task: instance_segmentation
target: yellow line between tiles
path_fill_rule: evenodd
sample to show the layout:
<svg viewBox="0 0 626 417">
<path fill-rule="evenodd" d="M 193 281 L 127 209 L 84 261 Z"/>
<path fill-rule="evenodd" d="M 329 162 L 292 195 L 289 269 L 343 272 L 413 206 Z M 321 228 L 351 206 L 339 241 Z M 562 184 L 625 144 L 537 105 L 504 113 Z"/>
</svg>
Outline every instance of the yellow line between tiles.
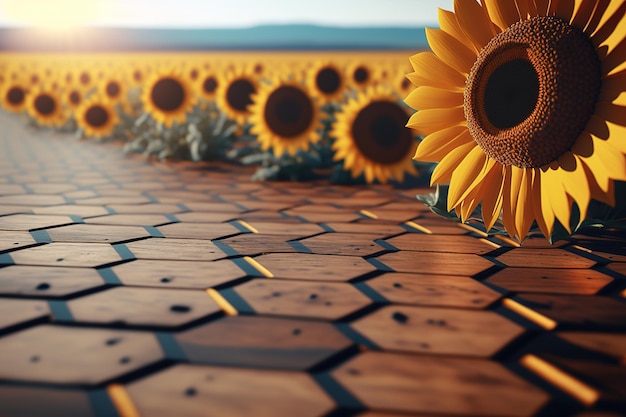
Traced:
<svg viewBox="0 0 626 417">
<path fill-rule="evenodd" d="M 431 230 L 412 221 L 406 221 L 405 224 L 415 229 L 427 234 L 432 234 L 432 232 Z"/>
<path fill-rule="evenodd" d="M 557 322 L 509 298 L 505 298 L 503 301 L 504 306 L 528 319 L 542 327 L 547 330 L 552 330 L 557 327 Z"/>
<path fill-rule="evenodd" d="M 258 262 L 254 259 L 246 255 L 243 259 L 255 269 L 264 276 L 268 278 L 272 278 L 274 277 L 273 273 L 263 266 Z"/>
<path fill-rule="evenodd" d="M 364 215 L 370 218 L 374 219 L 378 219 L 379 217 L 375 214 L 367 210 L 360 210 L 359 212 Z"/>
<path fill-rule="evenodd" d="M 250 231 L 250 232 L 258 234 L 259 232 L 258 230 L 246 222 L 242 220 L 237 220 L 238 223 L 242 226 Z"/>
<path fill-rule="evenodd" d="M 523 365 L 573 397 L 585 405 L 590 406 L 594 404 L 599 399 L 600 395 L 598 391 L 571 376 L 560 369 L 540 358 L 532 354 L 526 354 L 520 361 Z"/>
<path fill-rule="evenodd" d="M 208 288 L 210 289 L 206 289 L 206 292 L 216 303 L 226 314 L 230 316 L 234 316 L 239 315 L 237 311 L 218 291 L 212 288 Z"/>
<path fill-rule="evenodd" d="M 487 239 L 481 238 L 479 240 L 497 249 L 502 247 L 500 245 Z"/>
<path fill-rule="evenodd" d="M 106 389 L 119 415 L 123 417 L 140 417 L 140 413 L 135 406 L 127 392 L 122 385 L 118 384 L 111 384 Z"/>
<path fill-rule="evenodd" d="M 467 230 L 471 232 L 473 232 L 485 238 L 489 236 L 488 233 L 486 233 L 470 225 L 463 223 L 457 223 L 459 226 L 460 227 Z"/>
</svg>

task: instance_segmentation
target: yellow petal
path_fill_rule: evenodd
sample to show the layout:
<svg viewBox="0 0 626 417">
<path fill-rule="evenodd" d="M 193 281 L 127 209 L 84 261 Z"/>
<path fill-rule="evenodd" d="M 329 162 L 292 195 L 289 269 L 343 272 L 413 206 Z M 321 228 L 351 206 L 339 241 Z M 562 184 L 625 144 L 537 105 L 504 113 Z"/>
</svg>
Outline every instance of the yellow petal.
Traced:
<svg viewBox="0 0 626 417">
<path fill-rule="evenodd" d="M 624 34 L 623 23 L 620 27 L 620 24 L 626 12 L 626 0 L 611 0 L 601 17 L 597 25 L 598 29 L 590 36 L 592 41 L 597 48 L 610 38 L 617 39 L 622 39 Z M 612 41 L 611 44 L 617 43 L 616 41 Z"/>
<path fill-rule="evenodd" d="M 621 180 L 626 180 L 626 158 L 624 154 L 605 141 L 589 135 L 587 132 L 583 132 L 572 148 L 573 153 L 579 156 L 582 161 L 588 166 L 601 189 L 606 192 L 608 189 L 610 179 Z"/>
<path fill-rule="evenodd" d="M 499 163 L 496 162 L 490 172 L 485 177 L 480 189 L 481 194 L 483 195 L 482 206 L 481 208 L 483 220 L 487 231 L 491 229 L 495 223 L 500 213 L 502 207 L 503 179 L 503 166 Z"/>
<path fill-rule="evenodd" d="M 480 202 L 480 200 L 476 198 L 469 198 L 462 201 L 460 208 L 461 208 L 460 213 L 461 221 L 465 223 L 477 207 Z"/>
<path fill-rule="evenodd" d="M 591 198 L 591 193 L 588 179 L 585 174 L 581 161 L 571 152 L 568 152 L 560 157 L 558 161 L 560 166 L 560 172 L 561 180 L 566 191 L 574 200 L 579 208 L 581 221 L 586 217 L 589 203 Z"/>
<path fill-rule="evenodd" d="M 608 7 L 611 0 L 596 0 L 595 3 L 594 9 L 584 30 L 585 34 L 591 36 L 597 29 L 601 19 Z"/>
<path fill-rule="evenodd" d="M 468 191 L 468 187 L 472 184 L 484 169 L 487 161 L 487 157 L 480 147 L 476 146 L 471 151 L 459 164 L 454 170 L 451 177 L 449 190 L 448 191 L 448 211 L 459 204 L 462 196 Z"/>
<path fill-rule="evenodd" d="M 496 34 L 491 23 L 480 4 L 473 0 L 454 0 L 454 8 L 456 12 L 456 18 L 461 28 L 474 45 L 476 50 L 480 51 Z"/>
<path fill-rule="evenodd" d="M 537 15 L 540 16 L 547 16 L 549 12 L 549 10 L 550 0 L 534 0 L 533 2 L 537 11 Z"/>
<path fill-rule="evenodd" d="M 494 160 L 490 158 L 485 155 L 485 159 L 483 163 L 480 172 L 474 176 L 474 179 L 466 188 L 458 199 L 461 200 L 472 198 L 480 197 L 480 194 L 476 194 L 478 190 L 480 190 L 485 179 L 491 173 L 493 169 L 498 163 Z"/>
<path fill-rule="evenodd" d="M 463 92 L 457 91 L 453 91 L 426 86 L 422 86 L 412 90 L 405 99 L 405 103 L 414 109 L 418 110 L 438 108 L 442 108 L 463 106 L 464 100 Z"/>
<path fill-rule="evenodd" d="M 520 191 L 525 169 L 513 166 L 511 169 L 510 191 L 505 195 L 505 199 L 503 205 L 503 210 L 510 211 L 510 216 L 513 220 L 515 234 L 521 239 L 517 226 L 517 222 L 518 212 L 523 209 L 524 200 L 522 203 L 522 207 L 518 207 Z"/>
<path fill-rule="evenodd" d="M 600 117 L 609 122 L 611 122 L 622 126 L 626 126 L 626 107 L 604 102 L 597 102 L 595 110 L 595 116 Z"/>
<path fill-rule="evenodd" d="M 485 0 L 483 1 L 486 6 L 491 20 L 503 31 L 513 24 L 520 20 L 520 18 L 515 3 L 511 1 Z"/>
<path fill-rule="evenodd" d="M 570 23 L 574 12 L 575 4 L 575 0 L 551 0 L 550 5 L 550 10 L 549 14 L 560 18 Z"/>
<path fill-rule="evenodd" d="M 452 108 L 428 109 L 419 111 L 411 116 L 406 126 L 415 129 L 422 135 L 428 135 L 434 132 L 453 126 L 465 125 L 466 122 L 464 114 L 463 107 L 456 107 Z"/>
<path fill-rule="evenodd" d="M 550 202 L 554 215 L 565 228 L 569 232 L 571 232 L 570 226 L 571 208 L 570 204 L 559 174 L 559 169 L 554 169 L 550 168 L 542 174 L 542 194 L 544 189 Z"/>
<path fill-rule="evenodd" d="M 577 27 L 582 30 L 584 30 L 589 22 L 597 4 L 597 0 L 576 0 L 575 10 L 574 15 L 571 21 L 572 25 Z"/>
<path fill-rule="evenodd" d="M 438 13 L 439 28 L 461 42 L 470 47 L 470 41 L 460 26 L 455 13 L 439 8 Z M 478 52 L 479 50 L 474 49 L 475 52 Z"/>
<path fill-rule="evenodd" d="M 415 86 L 426 85 L 442 88 L 452 87 L 456 87 L 463 91 L 465 87 L 466 77 L 445 63 L 431 52 L 422 52 L 410 57 L 411 64 L 415 72 L 408 74 L 407 77 Z"/>
<path fill-rule="evenodd" d="M 626 68 L 626 38 L 622 33 L 620 40 L 618 36 L 608 38 L 607 42 L 609 49 L 608 53 L 601 62 L 602 74 L 607 74 L 616 73 Z M 613 42 L 620 42 L 614 45 Z"/>
<path fill-rule="evenodd" d="M 505 228 L 508 234 L 512 237 L 516 236 L 515 224 L 515 220 L 513 216 L 513 211 L 510 204 L 511 190 L 512 171 L 511 166 L 505 166 L 504 170 L 503 189 L 502 220 Z"/>
<path fill-rule="evenodd" d="M 435 162 L 440 160 L 446 155 L 454 149 L 464 144 L 474 142 L 465 126 L 456 126 L 441 130 L 425 137 L 419 144 L 416 151 L 414 159 L 424 161 Z"/>
<path fill-rule="evenodd" d="M 532 169 L 521 169 L 522 173 L 519 190 L 519 195 L 516 207 L 515 220 L 516 228 L 519 240 L 523 240 L 527 235 L 533 223 L 534 219 L 533 204 L 532 200 L 533 196 L 532 191 Z"/>
<path fill-rule="evenodd" d="M 463 74 L 468 74 L 473 65 L 476 60 L 477 56 L 475 52 L 471 50 L 464 44 L 449 34 L 441 30 L 426 28 L 426 37 L 433 52 L 444 62 Z"/>
<path fill-rule="evenodd" d="M 553 232 L 555 218 L 548 195 L 549 191 L 547 187 L 544 187 L 545 180 L 543 179 L 545 172 L 543 169 L 533 169 L 533 210 L 535 218 L 542 232 L 547 239 Z"/>
<path fill-rule="evenodd" d="M 475 142 L 469 142 L 456 148 L 447 154 L 437 165 L 433 171 L 430 183 L 432 185 L 436 183 L 442 184 L 450 181 L 453 172 L 458 165 L 473 148 L 477 146 Z"/>
<path fill-rule="evenodd" d="M 626 70 L 622 70 L 622 71 L 605 76 L 602 80 L 602 89 L 605 90 L 620 92 L 626 91 Z"/>
</svg>

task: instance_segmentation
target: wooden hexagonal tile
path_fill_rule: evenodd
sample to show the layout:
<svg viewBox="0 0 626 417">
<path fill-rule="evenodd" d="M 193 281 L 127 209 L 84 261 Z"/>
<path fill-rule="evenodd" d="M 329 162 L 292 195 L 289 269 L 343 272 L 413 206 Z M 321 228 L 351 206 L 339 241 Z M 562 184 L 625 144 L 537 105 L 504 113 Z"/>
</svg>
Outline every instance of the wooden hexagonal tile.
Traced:
<svg viewBox="0 0 626 417">
<path fill-rule="evenodd" d="M 376 271 L 376 269 L 373 265 L 361 258 L 357 257 L 349 257 L 337 255 L 324 255 L 297 253 L 293 254 L 285 254 L 276 253 L 258 256 L 254 259 L 264 267 L 272 274 L 274 278 L 307 280 L 322 281 L 347 281 L 362 275 Z"/>
<path fill-rule="evenodd" d="M 0 217 L 0 230 L 19 231 L 25 231 L 39 229 L 48 227 L 74 223 L 74 220 L 68 216 L 54 215 L 21 214 L 14 214 L 12 215 L 4 216 Z"/>
<path fill-rule="evenodd" d="M 430 306 L 453 307 L 481 309 L 486 307 L 502 297 L 499 293 L 469 277 L 444 275 L 397 273 L 387 273 L 367 281 L 366 284 L 392 303 Z"/>
<path fill-rule="evenodd" d="M 570 332 L 562 331 L 557 333 L 559 337 L 571 343 L 582 347 L 588 349 L 599 352 L 616 359 L 623 364 L 626 363 L 626 334 L 622 333 L 577 332 Z"/>
<path fill-rule="evenodd" d="M 373 409 L 403 412 L 459 415 L 502 416 L 532 416 L 547 402 L 548 397 L 544 392 L 516 376 L 499 364 L 482 359 L 440 358 L 434 359 L 428 355 L 415 355 L 374 352 L 366 352 L 345 363 L 332 372 L 332 376 L 343 386 L 355 395 L 368 407 Z"/>
<path fill-rule="evenodd" d="M 238 215 L 236 211 L 229 212 L 191 212 L 179 213 L 174 216 L 180 221 L 184 223 L 188 222 L 193 223 L 220 223 L 225 222 L 236 219 Z"/>
<path fill-rule="evenodd" d="M 397 252 L 384 254 L 375 259 L 392 269 L 398 272 L 403 272 L 427 274 L 473 276 L 495 265 L 484 258 L 474 254 L 465 254 L 438 252 L 417 252 L 401 251 Z"/>
<path fill-rule="evenodd" d="M 178 334 L 176 338 L 181 348 L 191 362 L 261 368 L 303 370 L 308 369 L 352 346 L 352 342 L 330 323 L 312 321 L 253 316 L 228 316 Z"/>
<path fill-rule="evenodd" d="M 156 287 L 205 289 L 246 277 L 246 273 L 230 260 L 221 260 L 209 262 L 186 261 L 150 260 L 138 259 L 112 267 L 112 269 L 122 283 L 126 285 Z M 2 270 L 0 270 L 0 278 L 2 275 Z"/>
<path fill-rule="evenodd" d="M 144 228 L 136 226 L 115 226 L 88 224 L 75 224 L 71 225 L 48 229 L 47 232 L 54 242 L 73 242 L 96 243 L 115 243 L 133 240 L 150 236 L 150 235 Z"/>
<path fill-rule="evenodd" d="M 340 233 L 357 233 L 374 234 L 378 235 L 380 239 L 406 232 L 406 229 L 400 225 L 391 223 L 385 223 L 372 220 L 371 222 L 364 219 L 363 221 L 348 223 L 334 222 L 325 224 L 328 228 L 332 229 L 332 231 Z"/>
<path fill-rule="evenodd" d="M 45 206 L 58 205 L 68 203 L 63 197 L 56 195 L 32 194 L 25 194 L 23 195 L 0 196 L 0 206 L 5 205 L 17 205 L 40 206 Z"/>
<path fill-rule="evenodd" d="M 534 268 L 512 268 L 506 268 L 489 277 L 486 281 L 490 283 L 506 289 L 513 292 L 529 292 L 590 295 L 596 293 L 614 280 L 612 278 L 598 271 L 587 269 Z"/>
<path fill-rule="evenodd" d="M 19 386 L 8 386 L 4 385 L 0 387 L 0 414 L 4 417 L 69 417 L 71 416 L 96 417 L 97 415 L 91 404 L 89 397 L 88 392 L 84 391 L 53 388 L 46 388 Z"/>
<path fill-rule="evenodd" d="M 128 204 L 110 204 L 106 206 L 116 214 L 175 214 L 185 211 L 182 207 L 176 204 L 148 203 L 150 204 L 140 204 L 136 205 Z"/>
<path fill-rule="evenodd" d="M 61 243 L 54 242 L 45 245 L 24 249 L 10 253 L 15 264 L 30 265 L 63 266 L 92 267 L 96 267 L 122 260 L 120 256 L 111 245 L 107 244 L 91 243 Z"/>
<path fill-rule="evenodd" d="M 69 204 L 67 205 L 63 205 L 44 207 L 39 207 L 33 208 L 33 212 L 37 214 L 73 215 L 83 218 L 87 218 L 96 216 L 100 216 L 108 214 L 108 212 L 106 208 L 99 206 L 87 206 L 75 204 Z"/>
<path fill-rule="evenodd" d="M 259 314 L 278 315 L 296 317 L 303 317 L 335 320 L 352 313 L 370 304 L 371 300 L 353 286 L 346 283 L 322 283 L 302 281 L 263 279 L 255 279 L 235 287 L 235 291 Z"/>
<path fill-rule="evenodd" d="M 483 254 L 494 250 L 495 248 L 479 239 L 468 236 L 457 236 L 452 239 L 447 235 L 434 235 L 418 233 L 408 233 L 385 240 L 390 244 L 400 250 L 424 252 L 466 253 L 469 254 Z"/>
<path fill-rule="evenodd" d="M 101 286 L 105 283 L 97 271 L 91 268 L 68 268 L 45 266 L 11 265 L 0 269 L 0 294 L 11 295 L 24 295 L 42 297 L 61 297 Z"/>
<path fill-rule="evenodd" d="M 85 223 L 91 224 L 106 225 L 139 226 L 156 226 L 171 223 L 172 220 L 161 214 L 110 214 L 108 215 L 95 217 L 85 220 Z"/>
<path fill-rule="evenodd" d="M 175 223 L 159 226 L 158 229 L 166 238 L 187 238 L 207 240 L 211 240 L 223 238 L 235 235 L 241 234 L 242 230 L 229 223 L 195 223 L 186 222 L 182 223 Z"/>
<path fill-rule="evenodd" d="M 569 268 L 586 269 L 591 267 L 597 263 L 595 261 L 559 248 L 548 249 L 544 248 L 516 248 L 505 253 L 497 257 L 497 260 L 511 267 L 556 268 Z"/>
<path fill-rule="evenodd" d="M 289 240 L 297 239 L 297 235 L 288 236 L 286 235 L 270 235 L 248 234 L 219 240 L 221 243 L 227 245 L 240 255 L 250 255 L 250 256 L 268 253 L 287 253 L 298 252 L 295 247 L 288 243 Z"/>
<path fill-rule="evenodd" d="M 6 328 L 45 317 L 49 315 L 50 313 L 47 303 L 43 301 L 27 300 L 3 298 L 0 301 L 0 331 Z"/>
<path fill-rule="evenodd" d="M 360 256 L 360 257 L 372 255 L 386 249 L 373 241 L 380 238 L 380 235 L 370 234 L 329 233 L 324 234 L 301 240 L 299 242 L 309 249 L 314 253 L 318 254 L 339 255 Z"/>
<path fill-rule="evenodd" d="M 325 232 L 323 228 L 316 224 L 308 223 L 302 223 L 296 224 L 273 222 L 252 221 L 248 221 L 248 223 L 256 233 L 263 235 L 283 235 L 292 236 L 297 235 L 299 239 Z"/>
<path fill-rule="evenodd" d="M 208 240 L 164 238 L 153 238 L 127 243 L 126 247 L 139 259 L 185 260 L 198 261 L 210 261 L 225 257 L 225 255 L 215 244 Z"/>
<path fill-rule="evenodd" d="M 386 306 L 352 323 L 352 327 L 385 350 L 391 350 L 449 355 L 490 357 L 524 332 L 523 328 L 496 313 L 489 311 L 472 311 L 456 309 L 402 306 Z"/>
<path fill-rule="evenodd" d="M 0 252 L 12 250 L 32 245 L 36 243 L 35 239 L 33 238 L 31 234 L 25 231 L 0 231 Z"/>
<path fill-rule="evenodd" d="M 220 308 L 204 291 L 196 290 L 148 288 L 138 288 L 119 286 L 74 300 L 68 301 L 68 306 L 75 321 L 92 323 L 121 324 L 133 326 L 176 327 L 221 312 Z"/>
<path fill-rule="evenodd" d="M 140 415 L 159 417 L 171 416 L 184 417 L 240 416 L 271 417 L 283 416 L 318 417 L 325 415 L 336 406 L 328 395 L 319 387 L 309 375 L 303 373 L 284 371 L 255 370 L 182 364 L 174 366 L 128 385 L 126 389 Z"/>
<path fill-rule="evenodd" d="M 163 359 L 163 353 L 155 336 L 144 332 L 66 327 L 47 325 L 41 325 L 0 338 L 0 357 L 12 359 L 4 362 L 0 370 L 0 379 L 7 380 L 60 384 L 87 385 L 99 384 L 118 376 L 128 373 Z"/>
</svg>

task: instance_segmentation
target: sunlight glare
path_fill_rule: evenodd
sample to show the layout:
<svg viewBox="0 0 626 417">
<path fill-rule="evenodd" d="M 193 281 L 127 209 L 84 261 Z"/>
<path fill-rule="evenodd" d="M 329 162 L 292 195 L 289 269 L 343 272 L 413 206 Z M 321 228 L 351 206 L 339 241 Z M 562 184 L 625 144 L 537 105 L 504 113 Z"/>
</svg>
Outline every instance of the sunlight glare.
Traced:
<svg viewBox="0 0 626 417">
<path fill-rule="evenodd" d="M 83 0 L 20 0 L 16 1 L 5 1 L 0 4 L 0 11 L 17 25 L 51 29 L 72 29 L 87 26 L 92 20 L 97 19 L 99 2 Z"/>
</svg>

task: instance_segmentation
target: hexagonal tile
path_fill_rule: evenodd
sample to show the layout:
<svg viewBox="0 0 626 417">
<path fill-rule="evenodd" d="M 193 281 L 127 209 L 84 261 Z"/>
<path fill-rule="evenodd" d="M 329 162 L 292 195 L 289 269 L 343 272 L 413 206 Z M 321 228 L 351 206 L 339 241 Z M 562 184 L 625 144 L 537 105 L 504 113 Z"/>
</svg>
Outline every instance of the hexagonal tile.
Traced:
<svg viewBox="0 0 626 417">
<path fill-rule="evenodd" d="M 292 236 L 297 235 L 299 239 L 326 232 L 323 228 L 316 224 L 308 223 L 293 224 L 274 222 L 250 221 L 247 223 L 258 233 L 262 235 L 283 235 Z"/>
<path fill-rule="evenodd" d="M 342 233 L 356 233 L 375 234 L 382 238 L 403 233 L 407 230 L 400 225 L 387 223 L 375 222 L 374 221 L 366 223 L 363 221 L 358 221 L 360 222 L 347 223 L 336 222 L 326 223 L 324 224 L 335 232 Z"/>
<path fill-rule="evenodd" d="M 626 263 L 619 262 L 613 262 L 615 263 L 610 263 L 607 267 L 607 268 L 620 274 L 626 276 Z"/>
<path fill-rule="evenodd" d="M 4 216 L 0 217 L 0 230 L 20 231 L 25 231 L 39 229 L 48 227 L 74 223 L 74 220 L 68 216 L 54 215 L 19 214 L 14 214 L 12 215 Z"/>
<path fill-rule="evenodd" d="M 99 384 L 118 376 L 128 373 L 163 359 L 163 353 L 155 335 L 143 332 L 42 325 L 8 335 L 0 339 L 0 358 L 12 358 L 0 367 L 0 379 L 7 380 L 62 384 L 79 384 L 90 385 Z"/>
<path fill-rule="evenodd" d="M 235 291 L 259 314 L 281 315 L 285 316 L 317 318 L 335 320 L 354 312 L 370 304 L 371 300 L 353 286 L 346 283 L 321 283 L 301 281 L 262 279 L 255 279 L 235 287 Z"/>
<path fill-rule="evenodd" d="M 241 234 L 242 230 L 229 223 L 184 223 L 175 223 L 159 226 L 158 229 L 166 238 L 187 238 L 209 240 L 224 238 L 230 236 Z"/>
<path fill-rule="evenodd" d="M 349 257 L 337 255 L 322 255 L 298 253 L 290 254 L 285 254 L 273 253 L 259 256 L 253 259 L 273 274 L 274 278 L 307 280 L 322 281 L 347 281 L 362 275 L 376 271 L 376 269 L 373 265 L 361 258 L 357 257 Z"/>
<path fill-rule="evenodd" d="M 10 265 L 0 269 L 0 294 L 37 296 L 44 297 L 61 297 L 104 285 L 104 281 L 96 270 L 91 268 L 69 268 L 42 266 Z"/>
<path fill-rule="evenodd" d="M 490 283 L 514 292 L 527 292 L 550 293 L 573 294 L 594 294 L 614 280 L 612 278 L 598 271 L 587 269 L 534 268 L 505 268 L 485 280 Z"/>
<path fill-rule="evenodd" d="M 54 242 L 74 242 L 97 243 L 117 243 L 141 238 L 151 236 L 144 228 L 135 226 L 114 226 L 87 224 L 72 224 L 74 225 L 63 226 L 46 230 L 48 234 Z"/>
<path fill-rule="evenodd" d="M 230 260 L 221 260 L 209 262 L 186 261 L 148 260 L 139 259 L 115 266 L 111 269 L 125 285 L 176 288 L 186 288 L 205 289 L 246 277 L 246 273 Z M 0 278 L 3 272 L 0 268 Z"/>
<path fill-rule="evenodd" d="M 573 344 L 580 346 L 584 348 L 603 353 L 616 359 L 622 363 L 626 363 L 626 334 L 612 333 L 584 332 L 568 332 L 562 331 L 557 333 L 559 337 Z"/>
<path fill-rule="evenodd" d="M 20 248 L 32 245 L 36 243 L 35 239 L 31 235 L 31 234 L 25 231 L 0 231 L 0 251 L 6 251 Z"/>
<path fill-rule="evenodd" d="M 56 195 L 32 194 L 24 194 L 22 195 L 0 196 L 0 205 L 17 205 L 40 206 L 45 206 L 58 205 L 68 203 L 63 197 Z"/>
<path fill-rule="evenodd" d="M 67 303 L 74 320 L 78 322 L 100 323 L 109 324 L 113 323 L 134 326 L 175 327 L 221 312 L 220 308 L 204 291 L 196 290 L 148 288 L 137 288 L 120 286 L 76 299 Z"/>
<path fill-rule="evenodd" d="M 108 225 L 141 226 L 156 226 L 173 222 L 172 220 L 161 214 L 110 214 L 108 215 L 95 217 L 85 220 L 85 223 L 91 224 Z"/>
<path fill-rule="evenodd" d="M 297 208 L 284 211 L 284 213 L 290 216 L 296 216 L 312 223 L 344 222 L 350 222 L 362 218 L 354 209 L 339 209 L 335 207 L 329 206 L 306 205 Z"/>
<path fill-rule="evenodd" d="M 469 254 L 483 254 L 494 250 L 494 247 L 479 239 L 468 236 L 457 236 L 452 239 L 447 235 L 433 235 L 418 233 L 408 233 L 385 240 L 389 243 L 400 250 L 426 252 L 466 253 Z"/>
<path fill-rule="evenodd" d="M 33 208 L 33 212 L 37 214 L 73 215 L 78 216 L 83 218 L 87 218 L 95 216 L 99 216 L 108 214 L 106 208 L 98 206 L 87 206 L 72 204 L 63 205 L 44 207 L 39 207 Z"/>
<path fill-rule="evenodd" d="M 374 409 L 404 412 L 462 415 L 499 416 L 532 416 L 548 401 L 548 396 L 542 391 L 516 376 L 499 364 L 483 359 L 440 358 L 434 359 L 428 355 L 414 355 L 377 352 L 365 352 L 342 365 L 331 374 L 339 383 L 359 398 L 367 407 Z"/>
<path fill-rule="evenodd" d="M 399 306 L 386 306 L 352 323 L 353 328 L 384 349 L 389 350 L 450 355 L 490 357 L 523 333 L 524 329 L 496 313 L 488 311 L 472 311 L 457 309 Z"/>
<path fill-rule="evenodd" d="M 191 362 L 215 364 L 230 366 L 242 366 L 260 368 L 303 370 L 308 369 L 352 346 L 352 342 L 331 324 L 322 322 L 253 316 L 227 316 L 199 327 L 180 333 L 175 336 L 181 348 Z"/>
<path fill-rule="evenodd" d="M 210 261 L 225 257 L 225 255 L 215 244 L 208 240 L 164 238 L 151 238 L 143 240 L 127 243 L 126 246 L 134 255 L 138 259 L 186 260 L 201 261 Z"/>
<path fill-rule="evenodd" d="M 96 413 L 93 409 L 87 392 L 83 391 L 62 389 L 18 386 L 0 386 L 0 414 L 4 417 L 69 417 L 71 416 L 96 417 Z"/>
<path fill-rule="evenodd" d="M 392 303 L 430 306 L 453 307 L 481 309 L 486 307 L 502 297 L 499 293 L 469 277 L 443 275 L 396 273 L 387 273 L 367 281 L 367 285 L 376 291 Z"/>
<path fill-rule="evenodd" d="M 52 243 L 25 249 L 10 253 L 15 264 L 30 265 L 65 266 L 90 267 L 96 267 L 121 260 L 120 256 L 112 246 L 108 244 L 90 243 Z"/>
<path fill-rule="evenodd" d="M 511 267 L 555 268 L 586 269 L 591 267 L 597 263 L 595 261 L 559 248 L 548 249 L 544 248 L 516 248 L 505 253 L 497 257 L 497 260 Z"/>
<path fill-rule="evenodd" d="M 417 252 L 402 251 L 398 252 L 383 254 L 375 259 L 397 272 L 404 272 L 426 274 L 473 276 L 495 265 L 484 258 L 474 254 L 466 254 L 435 252 Z"/>
<path fill-rule="evenodd" d="M 18 299 L 2 298 L 0 301 L 0 330 L 27 322 L 42 318 L 48 316 L 50 313 L 49 308 L 47 303 L 43 301 L 25 300 Z"/>
<path fill-rule="evenodd" d="M 44 182 L 31 183 L 33 182 L 25 184 L 33 193 L 38 194 L 59 194 L 73 191 L 77 189 L 77 186 L 73 184 L 69 184 L 66 182 L 62 183 Z"/>
<path fill-rule="evenodd" d="M 150 204 L 140 204 L 136 205 L 130 204 L 110 204 L 106 206 L 116 214 L 175 214 L 185 211 L 182 207 L 176 204 L 148 203 Z"/>
<path fill-rule="evenodd" d="M 175 216 L 180 222 L 201 223 L 218 223 L 230 221 L 238 218 L 238 214 L 234 212 L 186 212 L 177 214 Z"/>
<path fill-rule="evenodd" d="M 299 242 L 309 249 L 314 253 L 319 254 L 337 255 L 362 256 L 372 255 L 386 249 L 373 241 L 380 238 L 380 235 L 370 234 L 329 233 L 324 234 L 301 240 Z"/>
<path fill-rule="evenodd" d="M 216 416 L 243 416 L 270 417 L 283 416 L 316 417 L 326 415 L 336 405 L 308 374 L 285 371 L 253 370 L 180 364 L 172 367 L 128 385 L 126 389 L 133 403 L 141 415 L 158 417 L 165 416 L 189 417 Z"/>
<path fill-rule="evenodd" d="M 267 253 L 286 253 L 297 252 L 296 248 L 288 243 L 287 241 L 297 239 L 297 235 L 288 236 L 284 235 L 277 235 L 246 234 L 219 240 L 221 244 L 225 244 L 241 255 L 257 255 Z"/>
</svg>

